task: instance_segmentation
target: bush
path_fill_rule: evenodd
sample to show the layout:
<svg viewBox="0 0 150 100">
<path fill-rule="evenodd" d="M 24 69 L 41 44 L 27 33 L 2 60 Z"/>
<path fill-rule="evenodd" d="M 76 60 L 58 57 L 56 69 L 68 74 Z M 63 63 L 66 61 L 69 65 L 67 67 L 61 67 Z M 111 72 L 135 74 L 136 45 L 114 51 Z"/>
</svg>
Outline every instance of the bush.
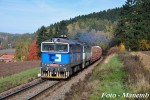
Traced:
<svg viewBox="0 0 150 100">
<path fill-rule="evenodd" d="M 147 42 L 149 41 L 144 39 L 139 42 L 140 45 L 140 49 L 143 50 L 150 50 L 150 43 Z"/>
<path fill-rule="evenodd" d="M 125 44 L 123 43 L 121 43 L 119 47 L 120 52 L 124 52 L 125 50 Z"/>
<path fill-rule="evenodd" d="M 116 46 L 111 48 L 110 48 L 107 53 L 107 55 L 112 55 L 110 54 L 118 53 L 119 52 L 119 48 Z"/>
</svg>

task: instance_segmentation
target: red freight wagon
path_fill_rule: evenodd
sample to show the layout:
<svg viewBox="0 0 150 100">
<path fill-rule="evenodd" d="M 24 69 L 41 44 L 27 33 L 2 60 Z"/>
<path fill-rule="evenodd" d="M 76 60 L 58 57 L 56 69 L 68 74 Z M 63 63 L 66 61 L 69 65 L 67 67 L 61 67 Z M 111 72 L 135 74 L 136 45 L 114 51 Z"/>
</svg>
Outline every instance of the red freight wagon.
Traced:
<svg viewBox="0 0 150 100">
<path fill-rule="evenodd" d="M 93 62 L 101 58 L 102 54 L 102 48 L 98 46 L 92 46 L 91 53 L 92 57 L 91 55 L 91 62 Z"/>
</svg>

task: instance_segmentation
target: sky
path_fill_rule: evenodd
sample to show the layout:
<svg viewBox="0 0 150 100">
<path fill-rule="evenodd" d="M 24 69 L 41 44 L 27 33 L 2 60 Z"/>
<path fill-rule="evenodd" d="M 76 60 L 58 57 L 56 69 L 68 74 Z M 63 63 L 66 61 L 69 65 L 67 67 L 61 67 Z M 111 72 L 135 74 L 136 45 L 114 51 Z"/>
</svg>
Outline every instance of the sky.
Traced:
<svg viewBox="0 0 150 100">
<path fill-rule="evenodd" d="M 116 7 L 120 7 L 125 4 L 126 0 L 0 0 L 0 32 L 15 33 L 21 33 L 19 34 L 26 33 L 33 33 L 37 31 L 37 29 L 44 25 L 44 26 L 48 26 L 51 24 L 53 24 L 62 20 L 65 20 L 76 17 L 76 16 L 89 14 L 95 12 L 103 11 L 104 10 L 111 9 Z"/>
</svg>

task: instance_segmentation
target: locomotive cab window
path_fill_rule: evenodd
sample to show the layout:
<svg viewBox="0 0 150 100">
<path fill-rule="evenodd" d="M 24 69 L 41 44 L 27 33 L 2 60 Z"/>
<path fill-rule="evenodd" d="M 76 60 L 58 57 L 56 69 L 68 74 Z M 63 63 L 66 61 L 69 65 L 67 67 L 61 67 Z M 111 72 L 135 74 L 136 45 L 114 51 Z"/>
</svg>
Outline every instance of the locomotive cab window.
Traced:
<svg viewBox="0 0 150 100">
<path fill-rule="evenodd" d="M 45 42 L 42 46 L 42 51 L 54 51 L 54 44 L 46 43 Z"/>
<path fill-rule="evenodd" d="M 59 43 L 42 43 L 42 50 L 40 51 L 44 52 L 42 51 L 47 52 L 68 52 L 68 44 L 65 44 L 61 43 L 63 44 Z"/>
<path fill-rule="evenodd" d="M 57 44 L 55 45 L 56 47 L 56 51 L 61 52 L 68 52 L 68 45 L 66 44 Z"/>
</svg>

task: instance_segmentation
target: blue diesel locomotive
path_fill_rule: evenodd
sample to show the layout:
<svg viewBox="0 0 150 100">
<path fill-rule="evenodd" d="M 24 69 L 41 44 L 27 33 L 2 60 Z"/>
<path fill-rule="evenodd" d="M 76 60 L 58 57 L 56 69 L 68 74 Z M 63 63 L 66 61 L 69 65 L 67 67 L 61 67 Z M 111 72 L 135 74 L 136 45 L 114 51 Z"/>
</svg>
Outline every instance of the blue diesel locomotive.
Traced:
<svg viewBox="0 0 150 100">
<path fill-rule="evenodd" d="M 82 43 L 79 42 L 75 40 L 69 39 L 65 37 L 61 37 L 59 38 L 53 38 L 49 40 L 45 41 L 41 43 L 41 51 L 42 55 L 41 60 L 41 78 L 56 78 L 63 79 L 67 78 L 74 73 L 82 69 L 91 63 L 91 47 Z"/>
</svg>

